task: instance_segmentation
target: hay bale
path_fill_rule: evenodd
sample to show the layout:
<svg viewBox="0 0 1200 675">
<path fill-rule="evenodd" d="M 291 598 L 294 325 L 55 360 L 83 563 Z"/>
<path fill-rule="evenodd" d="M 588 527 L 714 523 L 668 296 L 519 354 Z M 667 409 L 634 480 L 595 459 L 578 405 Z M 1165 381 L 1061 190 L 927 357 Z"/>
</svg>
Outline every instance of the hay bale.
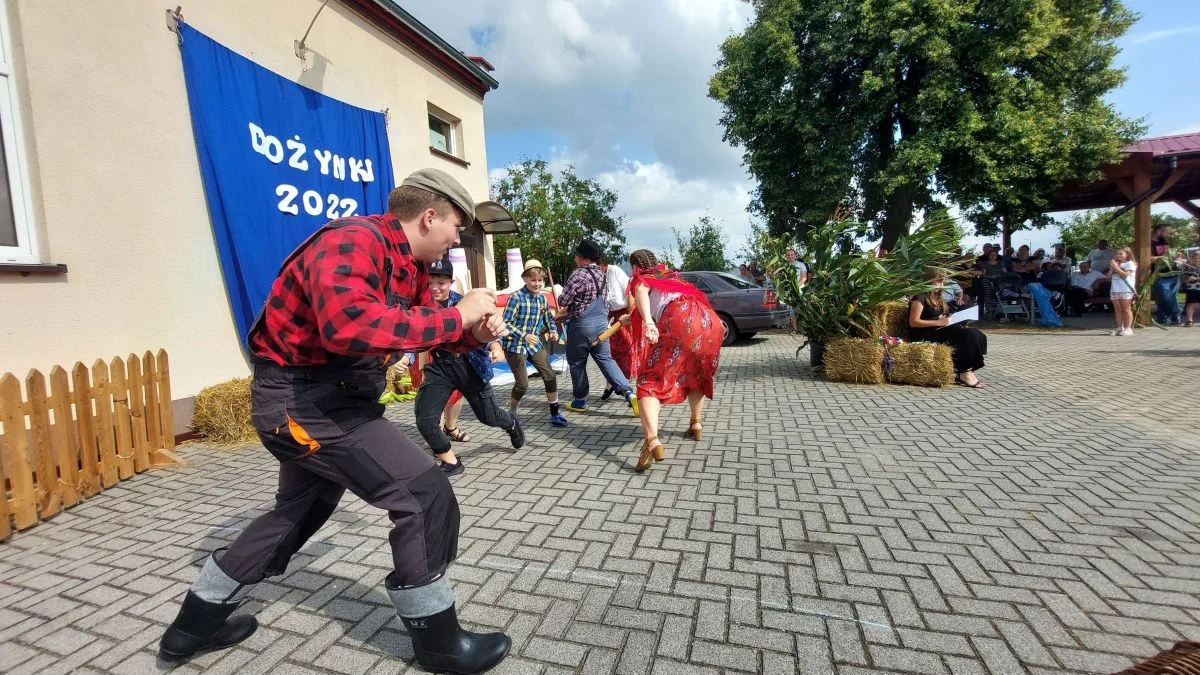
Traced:
<svg viewBox="0 0 1200 675">
<path fill-rule="evenodd" d="M 872 308 L 871 312 L 875 329 L 881 335 L 898 337 L 907 341 L 909 328 L 908 323 L 909 303 L 904 300 L 895 300 L 882 303 Z"/>
<path fill-rule="evenodd" d="M 866 384 L 881 384 L 885 382 L 882 366 L 883 352 L 881 345 L 875 340 L 851 338 L 844 338 L 831 341 L 824 352 L 824 372 L 827 378 L 833 381 Z"/>
<path fill-rule="evenodd" d="M 238 445 L 256 441 L 258 437 L 251 420 L 251 399 L 250 386 L 252 378 L 235 378 L 224 383 L 204 388 L 196 395 L 194 412 L 191 425 L 195 432 L 210 442 L 219 445 Z"/>
<path fill-rule="evenodd" d="M 887 378 L 894 383 L 938 387 L 952 384 L 954 372 L 950 347 L 942 344 L 922 342 L 902 344 L 889 349 L 893 360 L 893 367 Z"/>
</svg>

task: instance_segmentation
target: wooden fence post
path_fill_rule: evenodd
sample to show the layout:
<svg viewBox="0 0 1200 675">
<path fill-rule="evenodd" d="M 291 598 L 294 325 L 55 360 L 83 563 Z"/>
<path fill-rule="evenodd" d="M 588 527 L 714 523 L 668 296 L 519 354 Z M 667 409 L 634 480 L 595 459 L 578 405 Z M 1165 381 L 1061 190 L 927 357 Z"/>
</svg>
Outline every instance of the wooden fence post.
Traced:
<svg viewBox="0 0 1200 675">
<path fill-rule="evenodd" d="M 102 487 L 107 488 L 118 483 L 116 448 L 115 444 L 112 411 L 112 395 L 110 386 L 108 365 L 102 359 L 97 359 L 92 366 L 93 380 L 93 395 L 96 407 L 95 428 L 98 438 Z"/>
<path fill-rule="evenodd" d="M 147 470 L 150 466 L 149 454 L 150 450 L 147 438 L 146 421 L 144 402 L 144 386 L 140 359 L 134 354 L 130 354 L 127 361 L 129 402 L 134 449 L 134 459 L 135 471 L 140 472 Z"/>
<path fill-rule="evenodd" d="M 165 351 L 161 350 L 157 359 L 148 349 L 142 357 L 143 377 L 146 387 L 147 434 L 151 444 L 151 466 L 179 465 L 184 463 L 173 451 L 174 446 L 173 417 L 170 407 L 169 371 L 164 372 L 168 365 Z"/>
<path fill-rule="evenodd" d="M 132 438 L 128 387 L 126 377 L 126 369 L 124 361 L 119 357 L 115 357 L 112 361 L 110 367 L 110 378 L 113 395 L 117 466 L 120 480 L 125 480 L 134 475 L 134 451 Z"/>
<path fill-rule="evenodd" d="M 28 441 L 25 424 L 25 416 L 20 383 L 14 375 L 7 373 L 0 380 L 0 421 L 4 426 L 7 443 L 5 461 L 12 494 L 12 511 L 15 517 L 16 528 L 21 531 L 38 523 L 37 508 L 33 478 L 33 469 L 29 462 Z"/>
<path fill-rule="evenodd" d="M 38 370 L 31 370 L 25 380 L 29 406 L 31 451 L 31 457 L 36 470 L 36 482 L 38 494 L 39 518 L 45 520 L 60 512 L 62 502 L 58 485 L 58 475 L 53 450 L 47 392 L 44 376 Z"/>
<path fill-rule="evenodd" d="M 58 471 L 59 491 L 64 507 L 70 507 L 79 502 L 79 457 L 76 451 L 73 417 L 71 411 L 71 396 L 67 372 L 60 366 L 55 365 L 50 372 L 50 382 L 51 392 L 49 400 L 49 407 L 54 416 L 54 424 L 52 428 L 52 445 L 54 449 Z"/>
<path fill-rule="evenodd" d="M 75 408 L 75 420 L 78 431 L 78 441 L 80 461 L 80 482 L 84 497 L 91 497 L 100 491 L 100 484 L 98 454 L 93 419 L 90 378 L 88 368 L 78 361 L 72 369 L 73 390 L 72 395 Z"/>
</svg>

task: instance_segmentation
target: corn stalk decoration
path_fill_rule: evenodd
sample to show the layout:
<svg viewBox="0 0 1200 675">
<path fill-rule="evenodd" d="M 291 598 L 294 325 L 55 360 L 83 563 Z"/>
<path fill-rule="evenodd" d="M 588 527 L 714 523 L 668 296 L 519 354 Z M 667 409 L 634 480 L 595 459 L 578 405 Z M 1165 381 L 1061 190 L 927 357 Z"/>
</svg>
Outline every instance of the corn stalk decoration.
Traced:
<svg viewBox="0 0 1200 675">
<path fill-rule="evenodd" d="M 806 339 L 797 352 L 812 343 L 823 344 L 840 337 L 875 338 L 882 329 L 875 324 L 877 315 L 873 310 L 882 303 L 925 293 L 937 288 L 927 281 L 927 267 L 938 267 L 950 278 L 957 274 L 951 269 L 958 261 L 959 232 L 955 221 L 945 211 L 934 212 L 917 230 L 900 238 L 892 251 L 882 258 L 854 247 L 854 241 L 865 239 L 869 230 L 866 224 L 854 222 L 838 213 L 824 224 L 813 227 L 803 241 L 794 241 L 788 236 L 766 239 L 767 265 L 779 298 L 794 310 L 799 330 Z M 795 268 L 787 261 L 785 253 L 794 247 L 805 261 L 811 276 L 809 281 L 801 290 Z"/>
</svg>

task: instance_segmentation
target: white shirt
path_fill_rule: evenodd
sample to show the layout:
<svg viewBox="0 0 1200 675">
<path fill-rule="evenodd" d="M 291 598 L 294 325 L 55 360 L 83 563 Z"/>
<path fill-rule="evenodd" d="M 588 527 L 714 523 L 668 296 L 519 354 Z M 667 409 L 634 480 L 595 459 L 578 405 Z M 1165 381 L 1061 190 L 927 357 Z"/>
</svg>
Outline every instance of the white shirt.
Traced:
<svg viewBox="0 0 1200 675">
<path fill-rule="evenodd" d="M 606 292 L 605 297 L 607 308 L 611 312 L 627 308 L 628 302 L 626 293 L 629 283 L 629 277 L 622 268 L 614 264 L 609 264 L 606 271 Z"/>
<path fill-rule="evenodd" d="M 1088 258 L 1090 262 L 1092 270 L 1101 271 L 1105 271 L 1109 270 L 1109 264 L 1115 255 L 1115 250 L 1111 248 L 1106 249 L 1095 249 L 1090 252 Z"/>
<path fill-rule="evenodd" d="M 1071 281 L 1072 285 L 1089 291 L 1091 290 L 1094 283 L 1098 280 L 1105 278 L 1104 274 L 1093 269 L 1086 274 L 1076 272 L 1072 274 Z"/>
<path fill-rule="evenodd" d="M 666 306 L 673 300 L 681 296 L 678 292 L 664 292 L 654 289 L 649 289 L 649 302 L 652 316 L 655 322 L 659 320 Z"/>
<path fill-rule="evenodd" d="M 1130 273 L 1128 277 L 1122 277 L 1118 274 L 1114 273 L 1111 280 L 1110 293 L 1135 293 L 1136 273 L 1137 266 L 1133 261 L 1128 261 L 1120 264 L 1120 268 Z"/>
</svg>

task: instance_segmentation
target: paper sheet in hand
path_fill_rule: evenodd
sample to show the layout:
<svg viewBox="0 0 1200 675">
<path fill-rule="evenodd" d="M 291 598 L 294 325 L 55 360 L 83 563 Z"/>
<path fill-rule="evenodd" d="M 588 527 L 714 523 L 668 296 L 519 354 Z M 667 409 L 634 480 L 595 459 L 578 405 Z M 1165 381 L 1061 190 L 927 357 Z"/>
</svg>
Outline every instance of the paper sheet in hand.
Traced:
<svg viewBox="0 0 1200 675">
<path fill-rule="evenodd" d="M 979 321 L 979 316 L 978 305 L 977 305 L 953 313 L 949 316 L 950 322 L 950 326 L 964 321 Z"/>
</svg>

